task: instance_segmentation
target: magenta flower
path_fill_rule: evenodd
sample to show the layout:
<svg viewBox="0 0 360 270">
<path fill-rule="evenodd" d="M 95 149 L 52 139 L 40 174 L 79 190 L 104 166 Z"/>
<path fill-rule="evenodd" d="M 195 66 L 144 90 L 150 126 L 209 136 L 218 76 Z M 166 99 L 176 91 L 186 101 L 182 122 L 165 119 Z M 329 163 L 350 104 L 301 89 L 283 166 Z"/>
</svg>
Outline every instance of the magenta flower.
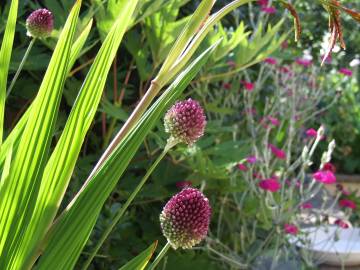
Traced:
<svg viewBox="0 0 360 270">
<path fill-rule="evenodd" d="M 176 182 L 176 187 L 181 190 L 185 188 L 190 187 L 192 186 L 192 182 L 190 181 L 178 181 L 180 182 Z"/>
<path fill-rule="evenodd" d="M 204 112 L 202 108 L 198 102 L 190 98 L 187 100 L 178 102 L 169 109 L 164 118 L 165 131 L 170 134 L 170 140 L 177 142 L 182 142 L 191 145 L 196 142 L 199 138 L 203 136 L 206 123 L 206 118 Z"/>
<path fill-rule="evenodd" d="M 326 184 L 332 184 L 336 182 L 336 178 L 333 172 L 329 170 L 320 170 L 313 174 L 313 178 L 317 181 Z"/>
<path fill-rule="evenodd" d="M 270 123 L 275 126 L 279 126 L 280 125 L 280 121 L 276 118 L 271 116 L 269 116 L 267 117 Z"/>
<path fill-rule="evenodd" d="M 299 65 L 300 65 L 306 68 L 310 66 L 312 63 L 312 61 L 308 59 L 297 58 L 295 62 Z"/>
<path fill-rule="evenodd" d="M 355 201 L 354 203 L 352 200 L 346 199 L 341 199 L 343 200 L 339 200 L 339 205 L 342 207 L 346 208 L 355 209 L 356 207 Z"/>
<path fill-rule="evenodd" d="M 286 234 L 297 235 L 299 231 L 298 227 L 296 225 L 290 224 L 284 224 L 284 230 Z"/>
<path fill-rule="evenodd" d="M 317 137 L 317 131 L 315 129 L 311 128 L 307 130 L 306 129 L 306 133 L 305 131 L 307 137 Z"/>
<path fill-rule="evenodd" d="M 312 209 L 313 207 L 312 203 L 310 202 L 307 202 L 303 203 L 300 207 L 303 209 Z"/>
<path fill-rule="evenodd" d="M 263 6 L 267 6 L 268 4 L 268 0 L 258 0 L 257 3 L 258 5 Z"/>
<path fill-rule="evenodd" d="M 240 171 L 247 171 L 248 169 L 246 165 L 242 163 L 239 163 L 237 166 Z"/>
<path fill-rule="evenodd" d="M 286 159 L 286 155 L 285 151 L 282 150 L 278 148 L 274 145 L 273 144 L 269 144 L 269 146 L 268 146 L 272 153 L 279 159 Z"/>
<path fill-rule="evenodd" d="M 336 168 L 332 163 L 328 162 L 324 164 L 322 169 L 324 170 L 328 170 L 334 173 L 336 172 Z"/>
<path fill-rule="evenodd" d="M 353 72 L 349 69 L 345 68 L 340 68 L 339 70 L 339 74 L 340 73 L 344 75 L 349 77 L 352 76 Z"/>
<path fill-rule="evenodd" d="M 333 223 L 339 226 L 341 228 L 345 229 L 349 228 L 349 225 L 347 223 L 340 219 L 338 219 Z"/>
<path fill-rule="evenodd" d="M 267 191 L 274 192 L 279 191 L 277 190 L 281 189 L 281 185 L 279 181 L 276 179 L 272 178 L 268 178 L 268 179 L 263 180 L 258 183 L 260 184 L 258 184 L 260 188 Z"/>
<path fill-rule="evenodd" d="M 211 208 L 208 199 L 199 190 L 192 188 L 186 188 L 174 196 L 168 201 L 160 215 L 160 222 L 163 234 L 174 249 L 180 248 L 189 249 L 198 244 L 205 238 L 208 232 L 211 215 Z"/>
<path fill-rule="evenodd" d="M 263 6 L 262 8 L 261 6 L 261 11 L 267 14 L 275 14 L 276 12 L 276 8 L 272 6 L 268 7 L 267 6 Z"/>
<path fill-rule="evenodd" d="M 51 12 L 49 10 L 45 9 L 37 9 L 30 14 L 27 19 L 26 22 L 27 35 L 31 37 L 38 38 L 44 38 L 49 37 L 53 29 L 53 16 Z"/>
<path fill-rule="evenodd" d="M 288 74 L 288 73 L 291 74 L 291 71 L 289 67 L 285 66 L 281 67 L 279 69 L 281 73 Z"/>
<path fill-rule="evenodd" d="M 265 59 L 264 62 L 270 65 L 276 65 L 277 64 L 277 60 L 275 58 L 269 57 Z"/>
<path fill-rule="evenodd" d="M 250 92 L 254 90 L 254 83 L 249 82 L 245 81 L 241 82 L 243 83 L 245 89 Z"/>
<path fill-rule="evenodd" d="M 224 83 L 223 86 L 224 89 L 229 90 L 231 89 L 232 85 L 229 83 Z"/>
<path fill-rule="evenodd" d="M 246 159 L 247 162 L 251 164 L 252 164 L 256 163 L 257 159 L 256 156 L 248 156 Z"/>
</svg>

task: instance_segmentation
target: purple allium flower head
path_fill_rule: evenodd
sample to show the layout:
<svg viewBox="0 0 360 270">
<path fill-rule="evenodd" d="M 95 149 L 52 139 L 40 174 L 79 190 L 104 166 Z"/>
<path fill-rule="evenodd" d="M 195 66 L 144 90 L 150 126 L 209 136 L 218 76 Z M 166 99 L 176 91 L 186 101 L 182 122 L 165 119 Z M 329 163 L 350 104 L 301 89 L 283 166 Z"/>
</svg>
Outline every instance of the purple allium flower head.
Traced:
<svg viewBox="0 0 360 270">
<path fill-rule="evenodd" d="M 165 131 L 171 135 L 170 140 L 177 142 L 182 142 L 190 145 L 196 142 L 199 138 L 203 136 L 206 123 L 206 118 L 203 109 L 198 102 L 190 98 L 186 100 L 178 102 L 169 109 L 164 118 Z"/>
<path fill-rule="evenodd" d="M 211 208 L 208 200 L 198 189 L 192 188 L 186 188 L 174 196 L 168 201 L 160 215 L 160 222 L 163 234 L 174 249 L 180 248 L 189 249 L 201 242 L 207 236 L 211 214 Z"/>
<path fill-rule="evenodd" d="M 45 9 L 37 9 L 30 14 L 26 21 L 27 35 L 31 37 L 38 38 L 44 38 L 49 37 L 53 29 L 53 16 L 51 12 L 49 10 Z"/>
</svg>

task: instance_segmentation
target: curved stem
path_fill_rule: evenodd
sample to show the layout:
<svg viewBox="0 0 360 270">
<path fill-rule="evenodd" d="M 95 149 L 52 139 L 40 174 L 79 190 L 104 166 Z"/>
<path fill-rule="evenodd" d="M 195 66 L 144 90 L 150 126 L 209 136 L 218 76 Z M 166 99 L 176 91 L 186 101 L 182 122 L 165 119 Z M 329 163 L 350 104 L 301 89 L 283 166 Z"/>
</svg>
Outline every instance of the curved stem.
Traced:
<svg viewBox="0 0 360 270">
<path fill-rule="evenodd" d="M 36 38 L 33 38 L 30 42 L 26 51 L 15 74 L 9 87 L 7 91 L 7 97 L 8 97 L 12 90 L 22 69 L 26 61 L 33 46 L 36 40 Z"/>
<path fill-rule="evenodd" d="M 168 241 L 167 243 L 160 252 L 157 256 L 154 261 L 151 265 L 148 270 L 154 270 L 155 268 L 159 263 L 167 252 L 170 247 L 170 243 Z"/>
<path fill-rule="evenodd" d="M 175 144 L 168 142 L 168 143 L 161 154 L 158 157 L 148 170 L 144 176 L 141 181 L 136 187 L 124 205 L 119 209 L 114 218 L 108 226 L 101 237 L 97 244 L 84 264 L 83 268 L 81 269 L 85 270 L 89 267 L 91 262 L 102 245 L 116 225 L 122 217 L 127 209 L 146 182 L 152 173 L 159 163 L 167 153 Z"/>
</svg>

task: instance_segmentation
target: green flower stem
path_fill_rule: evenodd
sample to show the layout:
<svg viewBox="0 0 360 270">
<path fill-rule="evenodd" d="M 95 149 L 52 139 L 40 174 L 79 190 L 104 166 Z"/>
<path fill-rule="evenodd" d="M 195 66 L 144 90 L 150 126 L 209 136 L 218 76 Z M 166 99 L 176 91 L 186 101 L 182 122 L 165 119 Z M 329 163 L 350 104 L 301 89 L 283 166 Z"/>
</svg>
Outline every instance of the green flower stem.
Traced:
<svg viewBox="0 0 360 270">
<path fill-rule="evenodd" d="M 157 256 L 154 261 L 151 265 L 148 270 L 154 270 L 155 268 L 159 263 L 167 252 L 170 247 L 170 243 L 168 241 L 167 243 L 160 252 Z"/>
<path fill-rule="evenodd" d="M 86 261 L 82 269 L 85 270 L 89 267 L 91 262 L 96 255 L 102 245 L 116 225 L 122 217 L 129 206 L 133 201 L 136 196 L 142 188 L 152 173 L 159 163 L 173 146 L 177 144 L 174 142 L 169 140 L 163 151 L 147 171 L 141 181 L 137 186 L 128 199 L 124 205 L 119 209 L 111 223 L 108 226 L 95 247 Z"/>
<path fill-rule="evenodd" d="M 26 61 L 33 46 L 36 40 L 36 38 L 33 38 L 30 42 L 26 51 L 15 74 L 9 87 L 7 91 L 7 97 L 8 97 L 12 90 L 22 69 Z"/>
</svg>

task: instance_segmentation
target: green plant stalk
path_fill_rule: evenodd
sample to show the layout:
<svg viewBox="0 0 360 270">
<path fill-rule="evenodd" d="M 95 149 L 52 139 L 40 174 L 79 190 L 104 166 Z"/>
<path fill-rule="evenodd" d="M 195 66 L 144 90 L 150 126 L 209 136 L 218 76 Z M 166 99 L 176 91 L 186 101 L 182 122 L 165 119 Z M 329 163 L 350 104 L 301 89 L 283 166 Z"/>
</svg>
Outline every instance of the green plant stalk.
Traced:
<svg viewBox="0 0 360 270">
<path fill-rule="evenodd" d="M 15 33 L 18 10 L 18 0 L 12 0 L 11 3 L 7 21 L 6 24 L 5 30 L 2 41 L 0 51 L 0 147 L 2 144 L 3 139 L 4 119 L 5 108 L 6 92 L 7 80 L 10 62 L 12 52 Z"/>
<path fill-rule="evenodd" d="M 150 87 L 133 112 L 117 134 L 109 146 L 105 151 L 92 171 L 85 183 L 86 186 L 88 182 L 94 175 L 104 162 L 114 150 L 119 143 L 130 131 L 140 119 L 143 114 L 164 85 L 166 85 L 171 79 L 175 77 L 186 64 L 199 46 L 201 42 L 216 23 L 226 15 L 236 8 L 242 5 L 255 0 L 237 0 L 232 2 L 210 17 L 196 35 L 195 34 L 197 30 L 194 25 L 199 27 L 202 21 L 199 21 L 196 16 L 192 22 L 193 23 L 189 23 L 174 45 L 169 55 L 159 73 L 151 83 Z M 202 14 L 205 21 L 205 11 L 210 13 L 210 9 L 203 9 L 205 1 L 201 3 L 200 10 L 202 12 L 197 11 L 196 15 Z M 211 1 L 211 8 L 214 2 Z M 194 34 L 196 36 L 191 40 L 191 39 Z M 172 58 L 177 54 L 177 58 Z M 193 34 L 191 36 L 188 31 L 189 31 Z M 187 36 L 188 40 L 183 39 Z M 187 43 L 190 46 L 186 47 Z M 181 48 L 182 47 L 179 45 L 186 46 Z"/>
<path fill-rule="evenodd" d="M 150 266 L 148 270 L 154 270 L 155 268 L 159 263 L 165 255 L 169 249 L 170 248 L 170 244 L 168 241 L 167 243 L 160 252 L 157 256 L 154 261 Z"/>
<path fill-rule="evenodd" d="M 159 163 L 173 146 L 177 145 L 171 141 L 169 141 L 162 152 L 151 166 L 147 171 L 147 172 L 144 176 L 141 181 L 136 187 L 124 205 L 121 207 L 112 221 L 106 229 L 97 244 L 84 264 L 82 269 L 85 270 L 89 267 L 91 262 L 96 255 L 102 245 L 116 225 L 120 220 L 129 206 L 133 201 L 136 196 L 142 188 L 152 173 Z"/>
<path fill-rule="evenodd" d="M 26 61 L 33 46 L 36 40 L 36 38 L 33 38 L 30 42 L 23 57 L 17 70 L 7 91 L 7 97 L 9 96 L 14 86 L 21 71 Z"/>
</svg>

